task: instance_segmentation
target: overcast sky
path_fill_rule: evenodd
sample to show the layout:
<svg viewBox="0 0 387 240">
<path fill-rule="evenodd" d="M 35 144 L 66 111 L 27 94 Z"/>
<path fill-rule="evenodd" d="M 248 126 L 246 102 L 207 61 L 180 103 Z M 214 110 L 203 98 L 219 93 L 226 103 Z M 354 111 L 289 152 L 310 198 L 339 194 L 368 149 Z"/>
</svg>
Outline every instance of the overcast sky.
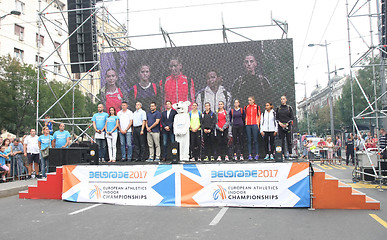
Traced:
<svg viewBox="0 0 387 240">
<path fill-rule="evenodd" d="M 292 38 L 294 46 L 294 65 L 296 82 L 306 82 L 308 97 L 315 87 L 317 83 L 323 87 L 327 85 L 328 79 L 325 47 L 307 47 L 311 43 L 324 43 L 325 39 L 329 43 L 328 52 L 331 72 L 336 67 L 345 69 L 337 73 L 341 75 L 349 74 L 349 62 L 348 39 L 346 8 L 346 0 L 231 0 L 225 1 L 213 0 L 129 0 L 129 35 L 134 36 L 138 35 L 160 33 L 160 24 L 167 32 L 214 29 L 222 27 L 222 16 L 226 27 L 240 27 L 264 25 L 271 24 L 271 16 L 276 19 L 287 22 L 289 26 L 288 38 Z M 356 60 L 368 49 L 360 35 L 364 37 L 365 42 L 370 43 L 370 21 L 368 17 L 351 18 L 352 24 L 350 33 L 351 37 L 352 61 Z M 216 43 L 223 43 L 222 31 L 196 33 L 171 35 L 173 42 L 178 46 L 183 46 Z M 254 40 L 277 39 L 281 38 L 283 32 L 277 27 L 265 27 L 263 28 L 256 28 L 235 30 L 236 32 Z M 131 38 L 132 46 L 138 49 L 159 48 L 165 46 L 162 36 Z M 104 2 L 105 6 L 121 23 L 126 23 L 127 0 Z M 360 0 L 354 9 L 359 9 L 357 14 L 367 14 L 369 9 L 367 4 L 360 8 L 367 0 Z M 296 98 L 299 102 L 304 97 L 304 85 L 296 85 Z M 247 41 L 246 39 L 229 32 L 227 34 L 229 42 Z M 374 40 L 374 44 L 378 44 L 376 18 L 372 20 Z M 374 13 L 376 8 L 376 0 L 371 0 L 370 3 Z M 356 1 L 348 0 L 350 9 L 352 9 Z"/>
</svg>

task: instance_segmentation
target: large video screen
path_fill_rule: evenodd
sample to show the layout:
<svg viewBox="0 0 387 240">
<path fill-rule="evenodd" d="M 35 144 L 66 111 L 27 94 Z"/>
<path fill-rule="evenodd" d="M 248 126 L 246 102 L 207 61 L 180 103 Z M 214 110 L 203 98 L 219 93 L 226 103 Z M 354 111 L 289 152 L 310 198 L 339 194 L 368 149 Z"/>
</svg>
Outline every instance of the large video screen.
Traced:
<svg viewBox="0 0 387 240">
<path fill-rule="evenodd" d="M 107 109 L 112 106 L 119 110 L 122 101 L 128 102 L 130 110 L 135 110 L 135 105 L 137 101 L 141 102 L 144 110 L 149 111 L 149 104 L 154 101 L 161 110 L 166 100 L 170 100 L 173 103 L 180 101 L 194 101 L 198 103 L 199 110 L 203 109 L 204 103 L 209 102 L 212 110 L 216 110 L 220 101 L 224 102 L 227 110 L 233 107 L 235 98 L 240 101 L 241 106 L 246 106 L 248 102 L 248 97 L 253 96 L 257 104 L 264 110 L 264 106 L 267 101 L 272 102 L 275 107 L 280 105 L 280 96 L 286 95 L 289 103 L 295 110 L 295 98 L 293 52 L 292 39 L 281 39 L 277 40 L 270 40 L 178 47 L 105 53 L 101 54 L 101 98 Z"/>
</svg>

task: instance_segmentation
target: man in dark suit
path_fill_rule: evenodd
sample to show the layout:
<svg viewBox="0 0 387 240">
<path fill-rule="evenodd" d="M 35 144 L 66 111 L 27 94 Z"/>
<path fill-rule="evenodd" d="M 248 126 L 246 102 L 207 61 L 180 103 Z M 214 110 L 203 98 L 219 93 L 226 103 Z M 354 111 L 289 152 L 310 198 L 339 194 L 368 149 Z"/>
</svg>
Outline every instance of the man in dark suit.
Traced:
<svg viewBox="0 0 387 240">
<path fill-rule="evenodd" d="M 162 112 L 161 122 L 162 128 L 163 148 L 163 160 L 165 160 L 167 155 L 167 153 L 168 139 L 172 144 L 175 141 L 174 136 L 173 130 L 173 126 L 174 118 L 177 113 L 173 108 L 172 110 L 172 102 L 168 100 L 167 100 L 165 104 L 165 106 L 166 110 Z"/>
</svg>

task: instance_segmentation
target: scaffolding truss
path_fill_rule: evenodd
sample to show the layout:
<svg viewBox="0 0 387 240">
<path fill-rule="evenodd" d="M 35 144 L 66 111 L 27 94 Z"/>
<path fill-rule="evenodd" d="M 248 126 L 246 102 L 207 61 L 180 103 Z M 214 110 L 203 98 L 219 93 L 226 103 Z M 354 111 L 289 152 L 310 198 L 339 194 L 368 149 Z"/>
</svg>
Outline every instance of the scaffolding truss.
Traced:
<svg viewBox="0 0 387 240">
<path fill-rule="evenodd" d="M 68 42 L 71 36 L 94 15 L 102 21 L 95 23 L 101 25 L 100 29 L 97 25 L 98 43 L 99 47 L 98 52 L 98 57 L 101 53 L 108 52 L 114 52 L 136 50 L 131 44 L 129 39 L 156 36 L 162 36 L 165 46 L 176 47 L 176 44 L 172 41 L 171 35 L 214 31 L 222 31 L 223 43 L 228 43 L 227 32 L 237 35 L 249 41 L 254 40 L 237 32 L 238 29 L 261 28 L 271 27 L 280 28 L 282 32 L 281 38 L 287 38 L 288 30 L 288 25 L 286 21 L 280 21 L 272 18 L 272 24 L 226 28 L 222 17 L 222 28 L 182 31 L 169 33 L 160 25 L 160 33 L 129 36 L 128 28 L 120 23 L 108 10 L 105 6 L 103 1 L 99 4 L 90 8 L 71 10 L 62 9 L 64 5 L 57 0 L 51 0 L 46 7 L 42 7 L 42 0 L 39 0 L 38 23 L 37 22 L 39 36 L 43 27 L 55 49 L 43 61 L 38 64 L 37 83 L 36 128 L 37 132 L 40 126 L 41 128 L 44 117 L 54 106 L 58 105 L 65 116 L 64 118 L 51 118 L 54 122 L 63 123 L 72 126 L 73 144 L 76 139 L 73 131 L 77 128 L 80 132 L 77 138 L 85 137 L 93 142 L 93 138 L 87 131 L 92 127 L 91 116 L 75 117 L 75 90 L 77 86 L 84 89 L 97 100 L 100 101 L 99 97 L 94 94 L 82 84 L 82 80 L 91 79 L 95 81 L 100 81 L 100 79 L 91 77 L 93 69 L 100 66 L 99 56 L 97 61 L 82 62 L 70 63 L 65 61 L 60 54 L 59 49 Z M 51 86 L 49 81 L 44 77 L 42 81 L 41 79 L 45 72 L 55 73 L 57 77 L 63 78 L 64 82 L 72 82 L 71 86 L 65 93 L 60 96 L 56 95 Z M 39 88 L 40 84 L 46 84 L 50 89 L 55 101 L 49 108 L 44 110 L 43 114 L 39 114 Z M 84 11 L 91 10 L 91 14 L 83 21 L 79 27 L 72 32 L 68 31 L 67 13 L 73 11 Z M 83 76 L 79 78 L 72 77 L 71 68 L 72 64 L 92 64 L 91 68 L 87 70 Z M 61 30 L 67 37 L 59 45 L 55 45 L 53 34 L 48 31 L 47 25 L 52 25 Z M 61 100 L 67 95 L 72 93 L 73 98 L 72 101 L 72 113 L 67 113 L 61 104 Z M 54 56 L 59 56 L 61 62 L 57 64 L 46 64 L 47 61 Z M 63 27 L 54 20 L 49 17 L 57 16 L 66 23 Z M 63 68 L 65 73 L 63 74 L 51 70 L 59 67 Z M 55 4 L 59 6 L 57 11 L 50 11 L 49 7 Z M 41 46 L 39 38 L 38 43 L 38 59 L 40 59 L 40 48 Z M 113 27 L 108 32 L 105 27 L 105 23 Z M 129 21 L 129 9 L 127 6 L 127 25 Z M 89 123 L 84 122 L 89 119 Z"/>
<path fill-rule="evenodd" d="M 382 40 L 385 29 L 382 29 L 382 15 L 381 11 L 380 0 L 357 0 L 350 3 L 346 0 L 347 18 L 347 26 L 348 36 L 349 54 L 351 89 L 352 113 L 353 132 L 356 132 L 361 139 L 361 143 L 365 146 L 365 142 L 359 129 L 358 124 L 359 120 L 369 119 L 375 121 L 377 133 L 377 137 L 379 140 L 380 120 L 387 120 L 386 99 L 385 74 L 384 70 L 385 66 L 385 61 L 382 56 L 386 51 L 385 45 Z M 370 163 L 373 173 L 366 173 L 363 169 L 359 168 L 357 159 L 355 158 L 356 165 L 354 171 L 354 179 L 359 179 L 359 174 L 368 175 L 374 177 L 379 183 L 379 190 L 383 192 L 382 187 L 383 182 L 387 177 L 382 175 L 381 162 L 380 154 L 381 150 L 378 145 L 377 152 L 377 161 L 380 165 L 378 171 L 371 160 L 371 153 L 368 151 L 365 152 Z M 356 71 L 360 68 L 372 68 L 373 100 L 368 97 L 362 85 L 356 75 Z M 353 88 L 355 84 L 360 88 L 362 96 L 367 101 L 367 107 L 359 113 L 355 113 L 354 104 L 354 93 Z M 361 38 L 364 49 L 364 53 L 359 57 L 353 56 L 352 53 L 351 40 L 353 32 Z M 356 23 L 354 19 L 361 19 L 365 21 L 369 20 L 369 28 L 365 35 Z M 377 89 L 378 76 L 381 83 L 381 92 L 378 96 Z M 376 55 L 380 55 L 380 62 L 375 61 Z M 378 38 L 374 40 L 375 25 Z M 369 33 L 370 39 L 363 37 Z M 378 74 L 376 67 L 379 67 L 380 71 Z M 378 103 L 382 102 L 382 109 Z"/>
</svg>

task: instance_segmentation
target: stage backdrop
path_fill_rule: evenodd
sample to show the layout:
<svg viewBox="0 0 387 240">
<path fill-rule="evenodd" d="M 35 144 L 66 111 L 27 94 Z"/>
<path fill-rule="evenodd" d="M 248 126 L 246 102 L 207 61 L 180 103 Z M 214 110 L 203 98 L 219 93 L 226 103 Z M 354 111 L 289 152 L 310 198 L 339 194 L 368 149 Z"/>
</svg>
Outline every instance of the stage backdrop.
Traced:
<svg viewBox="0 0 387 240">
<path fill-rule="evenodd" d="M 257 104 L 263 109 L 266 101 L 270 101 L 276 106 L 280 105 L 280 95 L 287 95 L 288 102 L 295 110 L 294 64 L 292 39 L 280 39 L 274 40 L 255 41 L 234 43 L 205 45 L 129 51 L 106 53 L 101 54 L 101 97 L 104 104 L 106 100 L 106 71 L 113 68 L 117 74 L 116 85 L 118 90 L 111 101 L 119 107 L 119 101 L 124 100 L 128 101 L 130 109 L 134 109 L 135 103 L 133 86 L 139 82 L 139 67 L 144 64 L 150 66 L 150 81 L 154 83 L 159 96 L 156 100 L 159 106 L 164 106 L 164 89 L 159 89 L 161 80 L 161 87 L 166 81 L 167 77 L 171 75 L 169 65 L 171 59 L 178 58 L 182 67 L 182 74 L 193 80 L 195 95 L 195 100 L 200 101 L 204 98 L 199 97 L 207 85 L 207 73 L 215 69 L 222 80 L 216 83 L 224 87 L 219 93 L 228 97 L 217 96 L 217 99 L 228 100 L 227 108 L 233 107 L 233 99 L 240 99 L 242 104 L 246 106 L 248 96 L 255 96 Z M 254 72 L 255 76 L 248 76 L 248 67 L 244 62 L 249 54 L 255 58 Z M 144 100 L 143 109 L 149 111 L 149 102 Z M 155 92 L 153 84 L 150 89 L 150 93 Z M 118 99 L 114 100 L 117 96 L 123 94 Z"/>
<path fill-rule="evenodd" d="M 116 166 L 63 166 L 63 190 L 62 199 L 75 202 L 88 202 L 130 205 L 159 206 L 205 206 L 209 207 L 222 206 L 267 207 L 310 207 L 309 165 L 306 161 L 301 163 L 274 163 L 252 164 L 212 164 L 158 165 Z"/>
</svg>

